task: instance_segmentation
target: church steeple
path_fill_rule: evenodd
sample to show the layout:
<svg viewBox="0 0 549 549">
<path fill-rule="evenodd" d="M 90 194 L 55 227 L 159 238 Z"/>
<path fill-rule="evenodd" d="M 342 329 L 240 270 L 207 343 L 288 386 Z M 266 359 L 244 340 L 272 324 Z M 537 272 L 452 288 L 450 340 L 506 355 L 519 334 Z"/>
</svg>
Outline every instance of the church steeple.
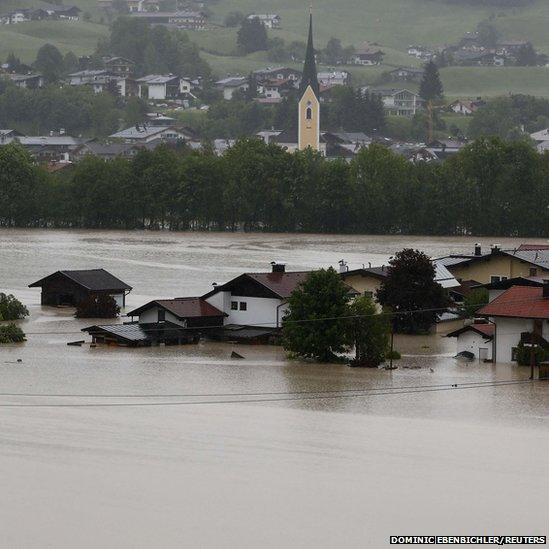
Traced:
<svg viewBox="0 0 549 549">
<path fill-rule="evenodd" d="M 312 9 L 311 9 L 309 21 L 309 29 L 307 45 L 300 89 L 301 95 L 307 88 L 310 85 L 318 98 L 319 93 L 319 86 L 317 77 L 317 73 L 315 57 L 315 52 L 313 42 L 313 30 Z"/>
</svg>

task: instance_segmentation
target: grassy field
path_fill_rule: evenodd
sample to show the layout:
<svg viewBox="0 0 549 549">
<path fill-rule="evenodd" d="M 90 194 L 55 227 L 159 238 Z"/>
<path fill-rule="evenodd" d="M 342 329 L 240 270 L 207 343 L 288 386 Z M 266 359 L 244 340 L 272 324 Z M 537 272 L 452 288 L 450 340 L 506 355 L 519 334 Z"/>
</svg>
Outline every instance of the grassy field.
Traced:
<svg viewBox="0 0 549 549">
<path fill-rule="evenodd" d="M 35 59 L 37 50 L 46 43 L 50 43 L 56 46 L 61 52 L 65 53 L 71 50 L 77 55 L 82 55 L 93 52 L 99 39 L 108 34 L 108 28 L 104 25 L 79 21 L 33 21 L 16 25 L 0 26 L 0 59 L 4 60 L 10 51 L 14 52 L 25 62 L 30 62 Z"/>
<path fill-rule="evenodd" d="M 520 9 L 465 6 L 446 3 L 442 0 L 342 0 L 335 5 L 327 0 L 315 0 L 315 44 L 321 49 L 331 36 L 339 37 L 345 45 L 352 44 L 357 45 L 365 40 L 378 42 L 386 54 L 383 67 L 346 67 L 351 73 L 356 85 L 375 85 L 383 72 L 401 65 L 407 66 L 418 65 L 418 61 L 407 55 L 406 50 L 409 44 L 419 43 L 434 46 L 456 42 L 465 31 L 474 30 L 478 22 L 492 15 L 494 23 L 504 38 L 530 39 L 537 48 L 549 53 L 549 0 L 538 0 L 529 7 Z M 64 52 L 71 50 L 78 54 L 91 53 L 99 40 L 108 34 L 108 25 L 98 23 L 103 15 L 98 8 L 96 0 L 71 0 L 92 15 L 93 22 L 33 22 L 10 26 L 0 26 L 0 59 L 4 59 L 11 50 L 26 61 L 33 61 L 38 48 L 46 42 L 52 43 Z M 514 92 L 526 93 L 549 97 L 549 68 L 487 67 L 453 67 L 441 70 L 447 97 L 493 96 Z M 269 60 L 265 51 L 243 57 L 235 56 L 236 42 L 236 29 L 217 27 L 212 30 L 189 33 L 191 38 L 202 48 L 204 57 L 211 65 L 216 75 L 247 74 L 252 70 L 280 64 Z M 282 16 L 282 29 L 269 32 L 270 36 L 277 36 L 287 41 L 305 39 L 307 27 L 308 1 L 282 0 L 225 0 L 211 5 L 213 23 L 221 24 L 228 11 L 257 12 L 276 12 Z M 41 0 L 0 0 L 4 12 L 16 7 L 40 6 Z"/>
</svg>

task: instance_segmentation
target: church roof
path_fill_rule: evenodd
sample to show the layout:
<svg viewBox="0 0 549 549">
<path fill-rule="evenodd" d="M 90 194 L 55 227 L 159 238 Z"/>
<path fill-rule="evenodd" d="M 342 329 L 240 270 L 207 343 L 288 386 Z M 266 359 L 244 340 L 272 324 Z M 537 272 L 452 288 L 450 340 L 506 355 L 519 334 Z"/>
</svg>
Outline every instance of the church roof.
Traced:
<svg viewBox="0 0 549 549">
<path fill-rule="evenodd" d="M 319 84 L 318 82 L 313 39 L 312 14 L 310 14 L 309 28 L 309 32 L 306 53 L 300 89 L 300 93 L 303 94 L 309 84 L 318 98 L 319 93 Z"/>
</svg>

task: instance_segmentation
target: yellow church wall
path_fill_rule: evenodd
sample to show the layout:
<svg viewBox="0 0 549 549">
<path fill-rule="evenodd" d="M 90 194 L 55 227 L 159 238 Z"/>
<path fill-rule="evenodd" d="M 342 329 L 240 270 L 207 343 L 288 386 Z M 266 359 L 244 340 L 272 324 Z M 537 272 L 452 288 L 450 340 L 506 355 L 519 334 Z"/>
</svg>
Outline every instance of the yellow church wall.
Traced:
<svg viewBox="0 0 549 549">
<path fill-rule="evenodd" d="M 299 150 L 303 150 L 310 146 L 314 150 L 319 150 L 320 130 L 320 103 L 311 86 L 308 86 L 304 92 L 299 102 L 299 116 L 298 139 L 298 146 Z M 307 110 L 309 106 L 311 109 L 311 118 L 307 120 Z"/>
</svg>

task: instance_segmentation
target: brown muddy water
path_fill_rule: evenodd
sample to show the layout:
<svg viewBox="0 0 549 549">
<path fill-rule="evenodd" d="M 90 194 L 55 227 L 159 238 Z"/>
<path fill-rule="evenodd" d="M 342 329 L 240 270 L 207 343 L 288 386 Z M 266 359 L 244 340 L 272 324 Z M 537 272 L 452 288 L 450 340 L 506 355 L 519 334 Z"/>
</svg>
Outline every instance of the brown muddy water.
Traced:
<svg viewBox="0 0 549 549">
<path fill-rule="evenodd" d="M 463 364 L 452 359 L 455 342 L 441 337 L 397 338 L 396 346 L 404 355 L 396 371 L 352 369 L 341 365 L 318 365 L 288 361 L 279 348 L 206 343 L 193 346 L 138 349 L 67 347 L 65 342 L 80 338 L 79 329 L 91 322 L 73 320 L 70 310 L 39 307 L 39 291 L 26 285 L 58 269 L 104 267 L 135 287 L 127 303 L 133 308 L 151 298 L 196 295 L 242 272 L 267 270 L 271 260 L 286 260 L 289 271 L 321 267 L 346 259 L 352 268 L 365 263 L 379 264 L 403 246 L 414 246 L 434 256 L 470 250 L 477 239 L 414 237 L 171 233 L 0 230 L 0 291 L 12 292 L 28 305 L 32 316 L 22 324 L 29 337 L 26 344 L 0 347 L 0 474 L 2 497 L 0 512 L 0 548 L 50 548 L 385 547 L 391 534 L 547 534 L 549 385 L 524 383 L 463 387 L 464 383 L 528 379 L 528 369 L 505 365 Z M 243 361 L 230 360 L 232 349 L 247 357 Z M 501 245 L 515 246 L 519 241 L 500 238 Z"/>
</svg>

